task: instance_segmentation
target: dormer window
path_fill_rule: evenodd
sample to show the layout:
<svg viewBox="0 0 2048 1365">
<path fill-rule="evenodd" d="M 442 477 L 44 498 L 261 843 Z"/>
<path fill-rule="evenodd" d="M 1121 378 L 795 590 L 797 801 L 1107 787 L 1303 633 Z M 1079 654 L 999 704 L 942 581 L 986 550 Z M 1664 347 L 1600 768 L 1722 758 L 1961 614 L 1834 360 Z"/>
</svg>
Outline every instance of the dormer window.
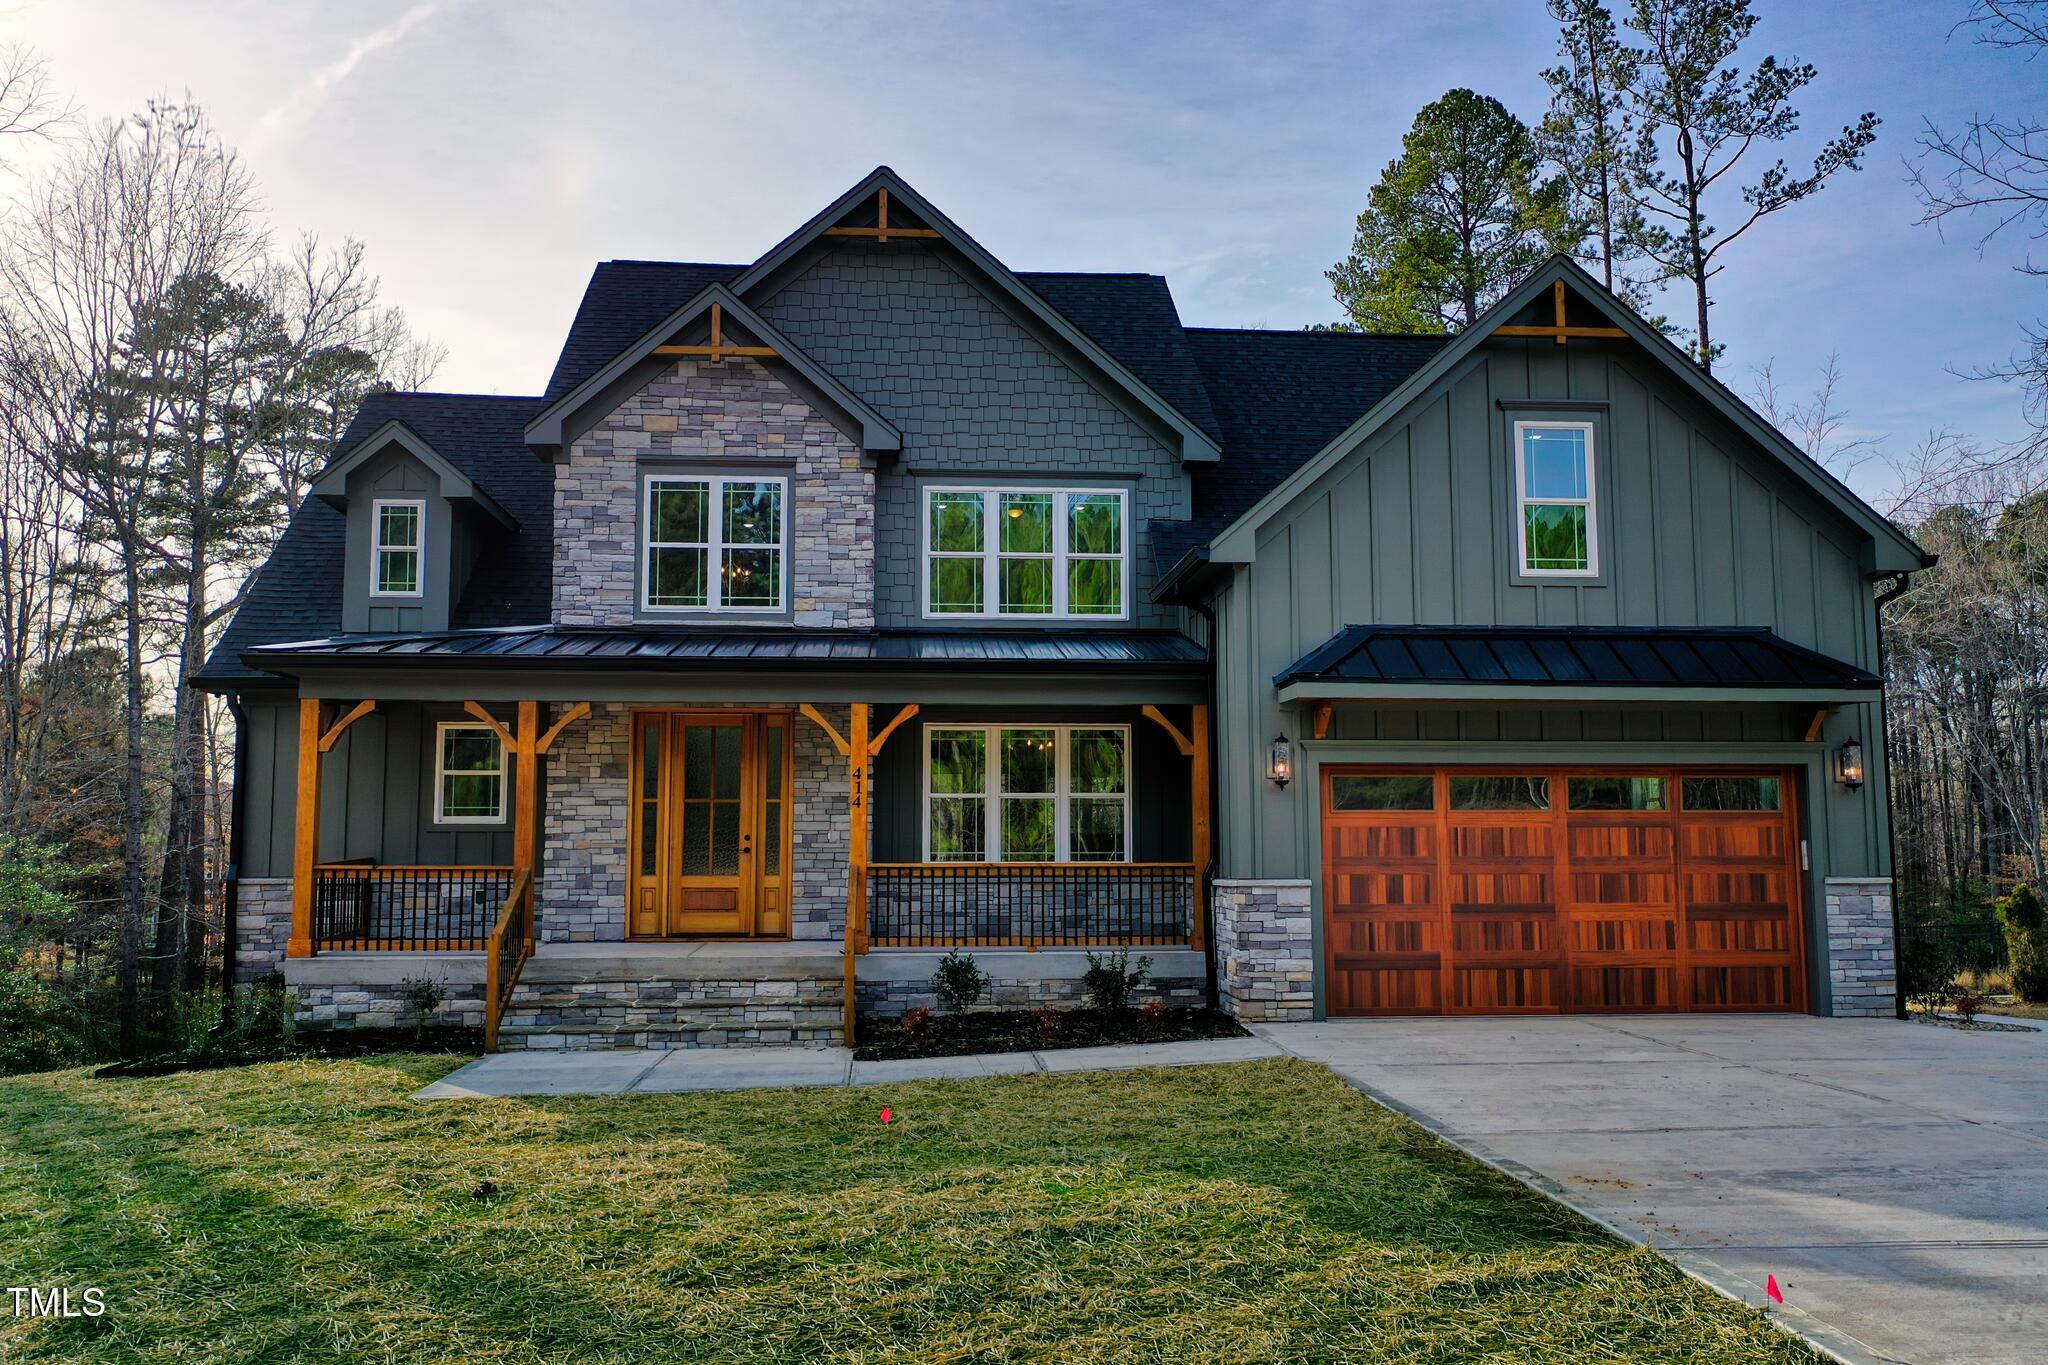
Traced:
<svg viewBox="0 0 2048 1365">
<path fill-rule="evenodd" d="M 1128 523 L 1124 490 L 933 486 L 924 490 L 924 613 L 928 618 L 1113 619 L 1128 616 Z"/>
<path fill-rule="evenodd" d="M 420 597 L 423 592 L 422 571 L 425 516 L 425 500 L 378 500 L 373 503 L 373 540 L 371 560 L 371 596 L 376 597 Z"/>
<path fill-rule="evenodd" d="M 1526 577 L 1590 578 L 1599 575 L 1595 471 L 1594 427 L 1591 422 L 1519 421 L 1514 424 L 1517 513 L 1515 523 L 1520 571 Z"/>
</svg>

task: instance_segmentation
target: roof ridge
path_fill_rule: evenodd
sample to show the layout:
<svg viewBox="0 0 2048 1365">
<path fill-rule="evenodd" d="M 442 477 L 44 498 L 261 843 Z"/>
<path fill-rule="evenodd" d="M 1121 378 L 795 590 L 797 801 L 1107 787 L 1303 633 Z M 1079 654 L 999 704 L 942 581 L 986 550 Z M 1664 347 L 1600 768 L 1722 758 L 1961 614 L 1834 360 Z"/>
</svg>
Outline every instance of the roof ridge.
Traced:
<svg viewBox="0 0 2048 1365">
<path fill-rule="evenodd" d="M 1416 333 L 1381 331 L 1263 328 L 1235 327 L 1183 326 L 1185 332 L 1314 338 L 1334 337 L 1341 338 L 1450 341 L 1452 333 Z"/>
<path fill-rule="evenodd" d="M 404 390 L 382 390 L 364 394 L 365 401 L 374 398 L 454 398 L 517 402 L 530 402 L 541 401 L 542 395 L 523 395 L 499 394 L 469 391 Z"/>
<path fill-rule="evenodd" d="M 605 258 L 598 261 L 598 265 L 643 265 L 743 270 L 749 267 L 743 263 L 717 262 L 690 260 L 643 258 Z"/>
</svg>

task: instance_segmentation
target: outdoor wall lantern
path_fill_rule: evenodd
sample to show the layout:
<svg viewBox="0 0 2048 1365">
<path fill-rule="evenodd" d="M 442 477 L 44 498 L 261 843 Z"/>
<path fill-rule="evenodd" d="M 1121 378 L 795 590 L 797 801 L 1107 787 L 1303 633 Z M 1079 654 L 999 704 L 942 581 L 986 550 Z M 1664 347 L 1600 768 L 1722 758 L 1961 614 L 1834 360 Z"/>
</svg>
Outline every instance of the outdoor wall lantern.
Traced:
<svg viewBox="0 0 2048 1365">
<path fill-rule="evenodd" d="M 1855 790 L 1864 784 L 1865 776 L 1863 748 L 1858 740 L 1852 737 L 1844 741 L 1839 747 L 1836 754 L 1836 778 L 1846 789 Z"/>
<path fill-rule="evenodd" d="M 1284 733 L 1273 738 L 1269 747 L 1268 778 L 1283 790 L 1293 778 L 1292 743 Z"/>
</svg>

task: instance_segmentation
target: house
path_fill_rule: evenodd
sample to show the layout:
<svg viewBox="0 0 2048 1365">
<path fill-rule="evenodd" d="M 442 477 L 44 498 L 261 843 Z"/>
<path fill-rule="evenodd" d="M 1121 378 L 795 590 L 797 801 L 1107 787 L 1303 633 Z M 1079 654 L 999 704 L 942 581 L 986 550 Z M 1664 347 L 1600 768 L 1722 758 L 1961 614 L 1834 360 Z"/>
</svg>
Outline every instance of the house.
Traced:
<svg viewBox="0 0 2048 1365">
<path fill-rule="evenodd" d="M 1264 1020 L 1377 1014 L 1740 1009 L 1889 1014 L 1894 998 L 1878 604 L 1930 561 L 1914 544 L 1566 260 L 1552 261 L 1456 338 L 1186 328 L 1158 276 L 1013 272 L 884 167 L 749 265 L 614 261 L 597 267 L 542 395 L 375 394 L 366 400 L 201 676 L 237 717 L 231 962 L 243 979 L 280 969 L 313 1022 L 364 1026 L 397 1016 L 405 978 L 430 974 L 506 1048 L 837 1042 L 854 1015 L 926 1003 L 936 955 L 966 946 L 992 975 L 1000 1004 L 1074 1001 L 1088 949 L 1125 944 L 1152 957 L 1152 993 Z"/>
</svg>

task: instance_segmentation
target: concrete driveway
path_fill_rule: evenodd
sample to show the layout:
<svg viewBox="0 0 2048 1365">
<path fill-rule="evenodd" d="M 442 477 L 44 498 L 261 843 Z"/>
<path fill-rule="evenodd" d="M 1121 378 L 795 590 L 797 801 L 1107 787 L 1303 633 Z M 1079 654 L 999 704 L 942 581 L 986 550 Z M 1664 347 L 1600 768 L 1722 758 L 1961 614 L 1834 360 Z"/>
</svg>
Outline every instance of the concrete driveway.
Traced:
<svg viewBox="0 0 2048 1365">
<path fill-rule="evenodd" d="M 1462 1147 L 1548 1189 L 1583 1211 L 1755 1304 L 1770 1273 L 1786 1295 L 1786 1319 L 1847 1359 L 1921 1362 L 2039 1362 L 2048 1359 L 2048 1033 L 1969 1033 L 1912 1023 L 1784 1016 L 1357 1020 L 1261 1027 L 1256 1031 L 1296 1055 L 1319 1062 Z"/>
</svg>

